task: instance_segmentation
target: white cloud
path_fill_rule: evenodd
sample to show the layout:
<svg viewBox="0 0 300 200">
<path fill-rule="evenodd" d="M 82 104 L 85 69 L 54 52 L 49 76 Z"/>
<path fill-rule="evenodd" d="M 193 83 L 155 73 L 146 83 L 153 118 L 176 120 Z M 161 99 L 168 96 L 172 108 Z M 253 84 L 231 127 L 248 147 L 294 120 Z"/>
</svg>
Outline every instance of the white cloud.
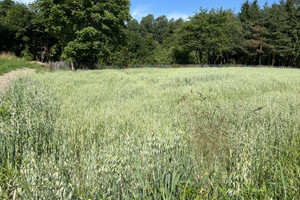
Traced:
<svg viewBox="0 0 300 200">
<path fill-rule="evenodd" d="M 14 0 L 15 2 L 27 4 L 34 2 L 34 0 Z"/>
<path fill-rule="evenodd" d="M 151 12 L 151 5 L 149 4 L 144 4 L 146 5 L 141 5 L 134 8 L 132 8 L 131 12 L 131 16 L 136 19 L 140 21 L 141 19 L 149 14 L 154 14 L 155 16 L 156 17 L 161 16 Z M 165 15 L 169 19 L 170 19 L 174 18 L 175 20 L 181 18 L 184 20 L 188 20 L 189 15 L 183 13 L 177 12 L 173 12 Z M 23 3 L 27 4 L 32 2 L 35 0 L 13 0 L 16 2 Z"/>
<path fill-rule="evenodd" d="M 189 19 L 189 15 L 182 13 L 176 12 L 172 12 L 174 13 L 170 13 L 165 16 L 169 19 L 170 19 L 174 18 L 175 20 L 181 18 L 184 20 L 188 20 Z"/>
<path fill-rule="evenodd" d="M 159 15 L 156 13 L 152 13 L 150 9 L 151 5 L 147 4 L 149 5 L 143 5 L 136 7 L 131 10 L 131 16 L 139 21 L 144 17 L 148 15 L 148 14 L 152 14 L 156 17 L 163 15 L 163 14 L 160 15 Z M 172 18 L 176 20 L 177 19 L 182 18 L 184 20 L 189 20 L 189 15 L 183 13 L 177 12 L 172 12 L 168 14 L 165 14 L 168 19 L 172 19 Z"/>
<path fill-rule="evenodd" d="M 150 5 L 140 5 L 142 6 L 138 6 L 132 9 L 131 12 L 131 16 L 136 19 L 139 20 L 143 19 L 142 18 L 142 17 L 146 16 L 151 12 L 149 11 Z"/>
</svg>

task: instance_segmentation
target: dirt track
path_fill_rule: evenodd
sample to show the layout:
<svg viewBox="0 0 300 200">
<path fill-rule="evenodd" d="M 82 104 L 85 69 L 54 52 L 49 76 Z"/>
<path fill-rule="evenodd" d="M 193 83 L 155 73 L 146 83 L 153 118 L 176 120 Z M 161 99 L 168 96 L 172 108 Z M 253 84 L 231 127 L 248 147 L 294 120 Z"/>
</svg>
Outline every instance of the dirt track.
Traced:
<svg viewBox="0 0 300 200">
<path fill-rule="evenodd" d="M 21 69 L 15 70 L 0 76 L 0 93 L 2 93 L 11 81 L 18 76 L 21 75 L 34 72 L 35 70 L 36 69 L 31 69 L 23 68 L 25 69 Z"/>
</svg>

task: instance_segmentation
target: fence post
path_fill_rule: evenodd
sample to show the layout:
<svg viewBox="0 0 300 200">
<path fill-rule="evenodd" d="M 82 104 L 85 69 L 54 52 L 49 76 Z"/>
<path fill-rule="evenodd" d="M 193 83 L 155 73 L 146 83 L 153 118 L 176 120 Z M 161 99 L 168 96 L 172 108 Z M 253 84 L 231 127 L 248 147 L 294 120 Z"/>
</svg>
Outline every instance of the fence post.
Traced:
<svg viewBox="0 0 300 200">
<path fill-rule="evenodd" d="M 74 71 L 74 69 L 73 60 L 71 58 L 71 63 L 72 71 Z"/>
</svg>

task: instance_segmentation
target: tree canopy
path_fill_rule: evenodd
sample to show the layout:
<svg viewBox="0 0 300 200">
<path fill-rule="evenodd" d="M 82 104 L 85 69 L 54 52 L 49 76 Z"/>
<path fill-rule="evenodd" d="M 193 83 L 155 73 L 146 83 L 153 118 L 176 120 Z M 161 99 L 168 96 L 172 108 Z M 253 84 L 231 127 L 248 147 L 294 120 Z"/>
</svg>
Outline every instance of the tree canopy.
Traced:
<svg viewBox="0 0 300 200">
<path fill-rule="evenodd" d="M 99 65 L 128 66 L 163 64 L 232 64 L 255 65 L 290 66 L 300 67 L 300 0 L 282 0 L 271 5 L 266 4 L 261 8 L 257 0 L 245 1 L 241 6 L 240 12 L 236 13 L 231 10 L 217 9 L 208 10 L 202 8 L 187 20 L 177 19 L 168 19 L 165 15 L 156 17 L 150 13 L 139 21 L 130 17 L 130 0 L 67 0 L 63 1 L 53 0 L 37 0 L 28 5 L 17 3 L 11 0 L 2 0 L 0 4 L 0 51 L 9 51 L 31 60 L 38 60 L 42 62 L 64 60 L 74 65 L 75 68 L 95 68 Z"/>
</svg>

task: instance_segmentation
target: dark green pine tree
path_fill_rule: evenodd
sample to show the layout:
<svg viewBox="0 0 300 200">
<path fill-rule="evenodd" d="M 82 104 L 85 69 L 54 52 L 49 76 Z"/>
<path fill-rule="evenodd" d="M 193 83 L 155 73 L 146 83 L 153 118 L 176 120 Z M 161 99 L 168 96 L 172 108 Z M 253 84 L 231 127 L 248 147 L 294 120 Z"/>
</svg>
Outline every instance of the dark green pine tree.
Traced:
<svg viewBox="0 0 300 200">
<path fill-rule="evenodd" d="M 295 47 L 295 57 L 296 61 L 295 66 L 300 68 L 300 0 L 297 0 L 295 5 L 296 7 L 296 14 L 297 20 L 296 27 L 297 33 L 296 33 L 297 35 L 295 43 L 296 44 Z"/>
<path fill-rule="evenodd" d="M 300 69 L 300 0 L 297 0 L 296 3 L 296 10 L 297 22 L 296 26 L 297 34 L 297 38 L 295 44 L 296 42 L 295 49 L 295 53 L 296 61 L 297 61 L 295 66 L 299 67 Z"/>
<path fill-rule="evenodd" d="M 251 37 L 251 30 L 250 26 L 251 28 L 250 11 L 250 4 L 248 0 L 242 4 L 241 11 L 238 15 L 239 18 L 242 24 L 243 29 L 244 33 L 244 37 L 248 39 L 252 38 Z"/>
<path fill-rule="evenodd" d="M 250 25 L 251 33 L 250 40 L 247 41 L 247 46 L 248 50 L 253 57 L 253 64 L 257 64 L 261 65 L 262 63 L 262 57 L 264 53 L 264 49 L 266 45 L 265 40 L 265 29 L 263 25 L 264 17 L 263 12 L 260 8 L 257 0 L 254 0 L 250 7 L 249 13 Z"/>
<path fill-rule="evenodd" d="M 245 64 L 257 64 L 261 65 L 262 63 L 262 57 L 265 51 L 265 49 L 267 45 L 265 39 L 266 30 L 263 24 L 264 19 L 263 10 L 260 8 L 257 0 L 255 0 L 251 3 L 248 2 L 250 1 L 246 1 L 242 6 L 241 12 L 238 15 L 243 27 L 244 31 L 244 37 L 245 41 L 244 54 L 245 58 L 244 59 Z"/>
<path fill-rule="evenodd" d="M 268 9 L 266 16 L 266 26 L 268 31 L 267 38 L 267 43 L 269 44 L 272 63 L 272 65 L 289 65 L 289 61 L 293 55 L 293 47 L 291 33 L 292 29 L 291 25 L 289 21 L 289 15 L 286 8 L 285 2 L 281 0 L 280 4 L 273 4 L 271 8 Z"/>
<path fill-rule="evenodd" d="M 287 0 L 285 6 L 288 17 L 287 23 L 289 27 L 288 33 L 291 38 L 292 42 L 292 47 L 291 52 L 288 58 L 287 64 L 293 66 L 300 66 L 300 39 L 299 35 L 300 29 L 300 0 Z"/>
</svg>

